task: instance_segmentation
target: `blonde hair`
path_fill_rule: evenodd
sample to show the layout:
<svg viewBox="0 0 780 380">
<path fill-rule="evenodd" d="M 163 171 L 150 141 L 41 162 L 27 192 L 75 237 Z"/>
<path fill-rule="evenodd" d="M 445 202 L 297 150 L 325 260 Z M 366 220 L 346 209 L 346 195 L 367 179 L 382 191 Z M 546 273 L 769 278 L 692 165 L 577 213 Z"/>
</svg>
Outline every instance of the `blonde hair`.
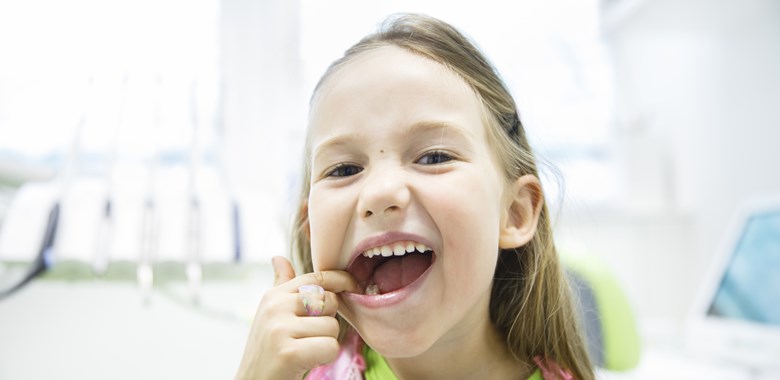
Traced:
<svg viewBox="0 0 780 380">
<path fill-rule="evenodd" d="M 527 363 L 536 356 L 552 359 L 579 379 L 589 380 L 594 378 L 571 299 L 569 286 L 561 268 L 554 244 L 547 207 L 543 205 L 534 237 L 526 245 L 513 249 L 503 250 L 499 256 L 494 276 L 490 304 L 490 318 L 503 336 L 510 351 L 518 360 Z M 484 108 L 489 140 L 497 146 L 495 153 L 509 183 L 524 175 L 539 176 L 534 157 L 519 119 L 515 102 L 495 69 L 472 42 L 449 24 L 428 16 L 412 14 L 403 14 L 389 17 L 376 33 L 369 35 L 346 51 L 343 57 L 330 66 L 315 89 L 313 99 L 326 80 L 345 63 L 365 52 L 382 46 L 393 45 L 428 58 L 445 66 L 462 78 L 473 90 Z M 307 143 L 306 155 L 299 210 L 294 221 L 292 241 L 293 257 L 300 269 L 306 272 L 313 271 L 308 233 L 307 202 L 310 184 L 309 148 Z"/>
</svg>

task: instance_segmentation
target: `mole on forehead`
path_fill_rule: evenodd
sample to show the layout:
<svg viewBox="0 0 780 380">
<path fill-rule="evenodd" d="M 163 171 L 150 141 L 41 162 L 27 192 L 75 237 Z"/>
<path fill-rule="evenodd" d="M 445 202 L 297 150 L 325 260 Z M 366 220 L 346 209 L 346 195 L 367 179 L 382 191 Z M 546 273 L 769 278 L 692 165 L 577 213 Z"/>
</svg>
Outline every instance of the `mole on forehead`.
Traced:
<svg viewBox="0 0 780 380">
<path fill-rule="evenodd" d="M 434 134 L 438 137 L 457 140 L 467 143 L 473 143 L 475 136 L 469 131 L 464 128 L 448 122 L 436 121 L 421 121 L 404 128 L 398 130 L 399 135 L 406 136 Z M 362 145 L 366 136 L 358 133 L 348 133 L 329 136 L 319 141 L 314 141 L 312 156 L 314 159 L 318 156 L 332 149 L 336 149 L 354 144 Z M 384 154 L 384 149 L 380 148 L 379 152 Z"/>
</svg>

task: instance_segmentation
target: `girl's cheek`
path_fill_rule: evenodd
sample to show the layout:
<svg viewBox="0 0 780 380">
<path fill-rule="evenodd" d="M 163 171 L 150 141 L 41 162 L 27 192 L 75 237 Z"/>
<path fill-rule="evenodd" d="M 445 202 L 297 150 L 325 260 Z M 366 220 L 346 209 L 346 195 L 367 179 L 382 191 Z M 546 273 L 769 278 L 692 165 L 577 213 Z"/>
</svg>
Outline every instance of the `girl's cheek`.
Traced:
<svg viewBox="0 0 780 380">
<path fill-rule="evenodd" d="M 343 237 L 343 232 L 339 232 L 340 221 L 333 214 L 333 210 L 329 211 L 322 208 L 333 202 L 322 202 L 317 195 L 313 194 L 310 200 L 309 216 L 311 233 L 311 251 L 313 267 L 315 271 L 338 269 L 338 261 L 339 257 L 338 250 L 340 246 L 339 242 Z"/>
<path fill-rule="evenodd" d="M 312 253 L 313 267 L 315 271 L 334 270 L 342 269 L 339 265 L 339 256 L 338 249 L 332 244 L 323 244 L 316 248 L 312 244 Z"/>
</svg>

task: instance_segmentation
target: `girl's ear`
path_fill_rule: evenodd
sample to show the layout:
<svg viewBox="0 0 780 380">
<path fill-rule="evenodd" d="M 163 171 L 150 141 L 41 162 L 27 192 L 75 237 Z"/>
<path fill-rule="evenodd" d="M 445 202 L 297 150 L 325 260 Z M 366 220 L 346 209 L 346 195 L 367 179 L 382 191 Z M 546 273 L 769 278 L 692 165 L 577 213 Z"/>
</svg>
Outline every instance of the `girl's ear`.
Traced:
<svg viewBox="0 0 780 380">
<path fill-rule="evenodd" d="M 537 177 L 532 175 L 524 175 L 517 179 L 511 187 L 508 196 L 508 204 L 503 214 L 501 222 L 499 238 L 499 248 L 504 249 L 510 249 L 519 247 L 530 241 L 536 231 L 539 218 L 542 208 L 544 200 L 542 193 L 541 185 Z"/>
</svg>

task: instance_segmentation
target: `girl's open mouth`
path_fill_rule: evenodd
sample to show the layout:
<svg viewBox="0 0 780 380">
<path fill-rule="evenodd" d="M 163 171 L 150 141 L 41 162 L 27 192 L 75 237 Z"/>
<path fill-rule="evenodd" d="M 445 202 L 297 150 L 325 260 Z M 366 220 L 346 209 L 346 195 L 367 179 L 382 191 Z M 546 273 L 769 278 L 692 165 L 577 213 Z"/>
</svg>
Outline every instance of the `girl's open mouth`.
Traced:
<svg viewBox="0 0 780 380">
<path fill-rule="evenodd" d="M 369 249 L 357 257 L 346 269 L 358 282 L 366 295 L 380 295 L 396 291 L 414 282 L 432 265 L 434 254 L 432 250 L 423 244 L 410 241 L 400 241 Z"/>
</svg>

